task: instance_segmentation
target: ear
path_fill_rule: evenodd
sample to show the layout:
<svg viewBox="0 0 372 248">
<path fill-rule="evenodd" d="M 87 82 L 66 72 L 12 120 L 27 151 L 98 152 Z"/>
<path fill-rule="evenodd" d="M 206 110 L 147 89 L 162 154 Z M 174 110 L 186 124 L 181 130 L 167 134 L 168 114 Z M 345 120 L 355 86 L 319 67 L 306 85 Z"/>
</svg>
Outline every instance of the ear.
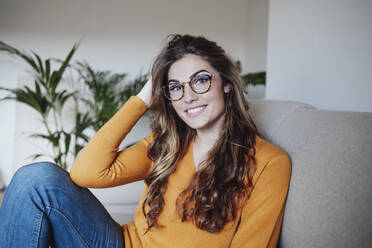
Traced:
<svg viewBox="0 0 372 248">
<path fill-rule="evenodd" d="M 225 85 L 223 91 L 224 89 L 224 93 L 229 93 L 231 90 L 231 85 L 229 84 L 227 84 Z"/>
</svg>

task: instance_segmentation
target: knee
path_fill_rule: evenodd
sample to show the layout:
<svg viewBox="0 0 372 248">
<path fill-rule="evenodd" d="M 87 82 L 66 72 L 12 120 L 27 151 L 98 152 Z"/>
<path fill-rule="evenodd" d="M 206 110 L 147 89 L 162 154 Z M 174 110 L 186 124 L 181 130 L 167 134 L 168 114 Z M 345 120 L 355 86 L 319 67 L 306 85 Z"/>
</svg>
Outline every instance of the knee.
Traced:
<svg viewBox="0 0 372 248">
<path fill-rule="evenodd" d="M 56 165 L 52 163 L 48 162 L 38 162 L 27 165 L 23 166 L 17 170 L 13 177 L 12 182 L 18 184 L 26 185 L 30 186 L 31 184 L 36 185 L 46 183 L 49 181 L 58 182 L 59 179 L 68 175 L 65 171 Z"/>
</svg>

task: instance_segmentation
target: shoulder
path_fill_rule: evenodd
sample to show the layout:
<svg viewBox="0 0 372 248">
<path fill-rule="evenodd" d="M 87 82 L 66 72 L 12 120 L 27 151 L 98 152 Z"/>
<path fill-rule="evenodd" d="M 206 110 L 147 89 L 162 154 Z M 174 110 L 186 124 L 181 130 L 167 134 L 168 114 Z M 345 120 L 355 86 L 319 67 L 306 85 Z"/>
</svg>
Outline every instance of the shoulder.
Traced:
<svg viewBox="0 0 372 248">
<path fill-rule="evenodd" d="M 256 159 L 261 159 L 265 160 L 274 158 L 280 156 L 287 156 L 288 158 L 288 154 L 282 149 L 278 146 L 258 136 L 256 136 L 256 142 L 255 146 L 256 154 Z"/>
<path fill-rule="evenodd" d="M 278 174 L 278 173 L 289 176 L 291 171 L 291 164 L 289 155 L 282 149 L 278 146 L 260 137 L 256 136 L 255 152 L 256 166 L 255 177 L 254 175 L 253 181 L 257 180 L 260 175 L 264 172 Z"/>
</svg>

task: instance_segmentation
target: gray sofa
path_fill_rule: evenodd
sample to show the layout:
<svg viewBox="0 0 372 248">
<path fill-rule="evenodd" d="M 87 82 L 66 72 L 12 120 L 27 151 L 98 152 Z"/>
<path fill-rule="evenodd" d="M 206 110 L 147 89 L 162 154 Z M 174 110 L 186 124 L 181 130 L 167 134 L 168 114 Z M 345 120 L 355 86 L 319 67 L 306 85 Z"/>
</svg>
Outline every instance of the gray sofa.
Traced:
<svg viewBox="0 0 372 248">
<path fill-rule="evenodd" d="M 250 112 L 260 131 L 264 137 L 282 148 L 290 155 L 292 162 L 292 174 L 283 223 L 279 246 L 284 248 L 331 247 L 358 247 L 372 247 L 372 113 L 319 110 L 309 105 L 295 102 L 260 100 L 251 102 Z"/>
<path fill-rule="evenodd" d="M 267 139 L 283 148 L 290 155 L 292 162 L 292 176 L 288 195 L 279 247 L 284 248 L 305 248 L 309 247 L 334 248 L 354 248 L 372 247 L 372 113 L 319 110 L 309 105 L 296 102 L 259 100 L 251 102 L 250 112 L 262 135 Z M 104 204 L 114 218 L 121 224 L 127 223 L 132 219 L 144 185 L 143 181 L 127 185 L 108 189 L 92 190 Z M 124 142 L 132 142 L 149 133 L 147 118 L 141 120 L 131 132 Z"/>
</svg>

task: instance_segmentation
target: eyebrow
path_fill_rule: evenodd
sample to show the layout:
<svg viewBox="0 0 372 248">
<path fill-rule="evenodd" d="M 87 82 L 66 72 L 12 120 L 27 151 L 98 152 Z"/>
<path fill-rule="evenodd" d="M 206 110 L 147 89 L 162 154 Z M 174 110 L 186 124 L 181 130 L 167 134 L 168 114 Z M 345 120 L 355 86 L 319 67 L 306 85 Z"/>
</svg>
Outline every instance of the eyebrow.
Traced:
<svg viewBox="0 0 372 248">
<path fill-rule="evenodd" d="M 207 70 L 203 69 L 201 70 L 200 70 L 192 74 L 189 78 L 190 80 L 196 75 L 202 72 L 208 72 L 209 73 Z"/>
<path fill-rule="evenodd" d="M 196 75 L 202 72 L 205 72 L 210 73 L 210 72 L 204 69 L 200 70 L 194 73 L 190 76 L 189 77 L 190 80 Z M 171 79 L 167 81 L 169 82 L 167 83 L 175 81 L 176 82 L 180 82 L 180 81 L 175 79 Z"/>
</svg>

